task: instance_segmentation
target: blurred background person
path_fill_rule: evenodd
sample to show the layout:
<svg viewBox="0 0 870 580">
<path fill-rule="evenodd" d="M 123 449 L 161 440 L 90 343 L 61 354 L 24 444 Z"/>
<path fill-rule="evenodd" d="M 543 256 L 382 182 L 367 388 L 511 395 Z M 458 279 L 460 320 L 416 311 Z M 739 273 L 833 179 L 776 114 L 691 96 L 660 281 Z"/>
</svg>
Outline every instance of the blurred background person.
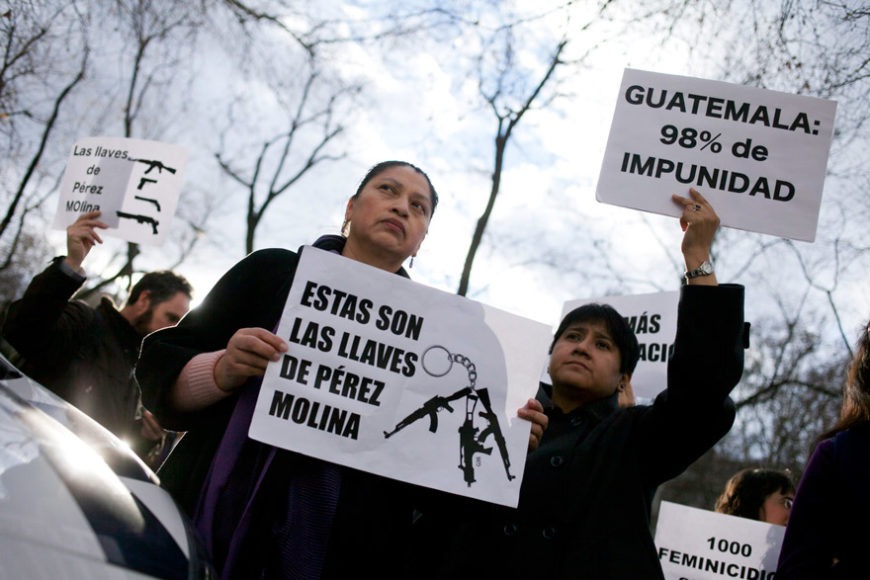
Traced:
<svg viewBox="0 0 870 580">
<path fill-rule="evenodd" d="M 109 297 L 103 297 L 96 308 L 72 298 L 87 279 L 82 264 L 94 245 L 103 241 L 96 230 L 109 227 L 99 219 L 101 211 L 83 213 L 67 230 L 67 255 L 55 258 L 46 269 L 34 277 L 21 298 L 10 304 L 2 328 L 3 338 L 16 351 L 18 367 L 26 374 L 83 411 L 127 443 L 145 460 L 156 458 L 167 434 L 151 413 L 142 408 L 139 386 L 133 374 L 143 336 L 153 331 L 176 324 L 189 310 L 193 288 L 186 279 L 170 271 L 151 272 L 144 275 L 132 288 L 124 306 L 119 311 Z"/>
<path fill-rule="evenodd" d="M 764 468 L 746 468 L 737 472 L 728 480 L 722 493 L 716 501 L 714 510 L 717 512 L 784 526 L 788 521 L 796 488 L 789 471 Z"/>
</svg>

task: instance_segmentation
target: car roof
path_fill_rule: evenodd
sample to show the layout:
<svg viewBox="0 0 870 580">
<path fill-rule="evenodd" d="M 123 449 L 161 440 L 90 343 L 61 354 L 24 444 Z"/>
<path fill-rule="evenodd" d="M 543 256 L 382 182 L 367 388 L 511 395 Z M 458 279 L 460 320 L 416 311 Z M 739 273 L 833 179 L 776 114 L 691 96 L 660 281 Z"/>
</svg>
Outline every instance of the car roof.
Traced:
<svg viewBox="0 0 870 580">
<path fill-rule="evenodd" d="M 6 357 L 0 356 L 0 559 L 3 577 L 36 579 L 64 577 L 134 578 L 192 578 L 191 570 L 212 570 L 189 522 L 165 490 L 159 487 L 159 479 L 124 443 L 85 414 L 23 374 Z"/>
</svg>

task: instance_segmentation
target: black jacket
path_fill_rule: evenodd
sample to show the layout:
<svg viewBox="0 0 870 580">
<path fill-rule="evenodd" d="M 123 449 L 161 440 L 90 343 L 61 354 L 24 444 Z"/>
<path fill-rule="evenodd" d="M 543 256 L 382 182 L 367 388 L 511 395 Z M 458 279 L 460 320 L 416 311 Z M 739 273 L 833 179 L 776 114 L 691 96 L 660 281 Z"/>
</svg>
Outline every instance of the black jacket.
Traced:
<svg viewBox="0 0 870 580">
<path fill-rule="evenodd" d="M 435 515 L 459 520 L 458 531 L 441 522 L 425 532 L 426 543 L 449 540 L 443 557 L 429 552 L 436 561 L 428 571 L 437 578 L 484 578 L 618 580 L 663 579 L 650 527 L 650 511 L 657 486 L 681 473 L 729 431 L 736 413 L 729 394 L 741 378 L 748 328 L 743 319 L 743 288 L 734 284 L 715 287 L 689 286 L 682 289 L 674 354 L 668 366 L 668 387 L 652 404 L 618 409 L 616 393 L 565 415 L 553 407 L 544 385 L 538 394 L 551 420 L 538 449 L 527 457 L 518 509 L 466 504 L 458 514 L 445 511 Z"/>
<path fill-rule="evenodd" d="M 148 336 L 144 341 L 137 372 L 143 391 L 143 403 L 165 424 L 186 432 L 158 472 L 162 483 L 187 512 L 192 515 L 238 397 L 234 395 L 200 411 L 185 415 L 176 414 L 167 403 L 167 394 L 182 368 L 196 354 L 223 349 L 238 328 L 258 327 L 274 331 L 282 314 L 298 262 L 298 254 L 284 249 L 267 249 L 253 252 L 224 274 L 198 307 L 190 312 L 177 326 L 160 330 Z M 414 486 L 348 468 L 341 468 L 340 496 L 331 529 L 323 579 L 359 577 L 404 578 L 401 564 L 413 517 L 411 498 Z M 284 450 L 268 470 L 267 482 L 253 499 L 255 524 L 250 525 L 252 537 L 245 540 L 253 553 L 269 542 L 281 510 L 282 490 L 288 478 L 300 476 L 318 460 Z M 268 445 L 248 439 L 242 461 L 252 465 L 251 473 L 258 473 L 257 461 Z M 222 521 L 219 526 L 234 525 L 232 521 Z"/>
<path fill-rule="evenodd" d="M 4 337 L 23 359 L 20 365 L 22 371 L 83 411 L 120 437 L 134 444 L 138 441 L 139 427 L 135 420 L 139 402 L 139 389 L 133 374 L 142 338 L 106 297 L 95 309 L 80 301 L 70 299 L 86 278 L 62 272 L 60 265 L 61 257 L 54 260 L 51 265 L 32 279 L 22 298 L 10 304 L 3 329 Z"/>
</svg>

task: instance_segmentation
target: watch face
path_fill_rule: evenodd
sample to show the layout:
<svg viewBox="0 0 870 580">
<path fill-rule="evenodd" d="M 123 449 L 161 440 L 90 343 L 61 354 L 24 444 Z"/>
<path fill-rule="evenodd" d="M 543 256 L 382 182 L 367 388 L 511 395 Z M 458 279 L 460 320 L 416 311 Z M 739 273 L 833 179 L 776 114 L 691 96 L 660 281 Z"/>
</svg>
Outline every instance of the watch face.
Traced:
<svg viewBox="0 0 870 580">
<path fill-rule="evenodd" d="M 694 278 L 702 276 L 706 276 L 712 274 L 714 270 L 712 264 L 709 260 L 705 260 L 699 267 L 695 269 L 690 272 L 686 273 L 686 278 Z"/>
</svg>

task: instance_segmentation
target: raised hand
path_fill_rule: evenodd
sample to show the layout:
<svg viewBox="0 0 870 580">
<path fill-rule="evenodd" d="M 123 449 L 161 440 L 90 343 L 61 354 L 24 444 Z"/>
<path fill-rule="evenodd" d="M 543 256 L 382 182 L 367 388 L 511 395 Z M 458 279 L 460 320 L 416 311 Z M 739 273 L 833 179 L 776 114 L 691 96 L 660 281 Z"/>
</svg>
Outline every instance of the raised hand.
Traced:
<svg viewBox="0 0 870 580">
<path fill-rule="evenodd" d="M 82 272 L 82 262 L 95 244 L 102 243 L 102 239 L 95 228 L 107 229 L 109 225 L 99 219 L 101 211 L 91 211 L 80 215 L 73 224 L 67 227 L 67 255 L 65 259 L 68 265 L 77 272 Z"/>
</svg>

